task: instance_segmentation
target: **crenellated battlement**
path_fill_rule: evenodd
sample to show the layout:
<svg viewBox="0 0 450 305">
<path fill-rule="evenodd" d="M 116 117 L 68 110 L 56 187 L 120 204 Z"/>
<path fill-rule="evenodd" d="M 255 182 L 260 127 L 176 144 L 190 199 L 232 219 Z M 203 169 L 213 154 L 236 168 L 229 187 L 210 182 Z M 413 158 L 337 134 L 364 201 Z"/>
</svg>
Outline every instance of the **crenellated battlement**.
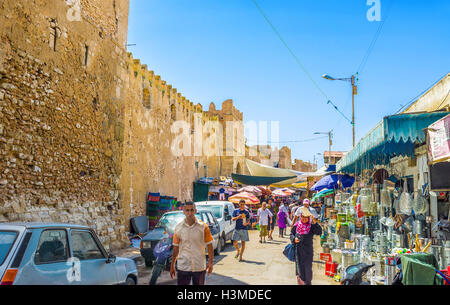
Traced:
<svg viewBox="0 0 450 305">
<path fill-rule="evenodd" d="M 222 103 L 222 110 L 216 110 L 214 103 L 211 103 L 208 110 L 204 111 L 203 106 L 199 103 L 196 104 L 181 94 L 173 85 L 169 84 L 152 70 L 149 70 L 148 65 L 141 63 L 140 59 L 135 59 L 130 51 L 127 54 L 127 65 L 133 69 L 130 69 L 130 78 L 132 77 L 138 80 L 142 78 L 142 90 L 146 88 L 158 96 L 162 96 L 164 101 L 168 100 L 168 106 L 175 104 L 176 114 L 176 118 L 189 118 L 194 114 L 201 113 L 204 120 L 218 121 L 224 112 L 231 114 L 234 120 L 242 120 L 242 113 L 235 108 L 232 100 L 227 100 Z"/>
</svg>

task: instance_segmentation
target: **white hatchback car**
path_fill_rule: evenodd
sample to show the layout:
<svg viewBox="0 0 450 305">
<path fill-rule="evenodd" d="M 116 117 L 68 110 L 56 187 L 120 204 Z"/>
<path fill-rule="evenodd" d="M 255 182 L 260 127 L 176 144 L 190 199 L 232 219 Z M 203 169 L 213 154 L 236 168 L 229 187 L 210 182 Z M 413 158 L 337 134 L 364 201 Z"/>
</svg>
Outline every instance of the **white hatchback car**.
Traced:
<svg viewBox="0 0 450 305">
<path fill-rule="evenodd" d="M 196 207 L 199 209 L 207 209 L 211 211 L 214 215 L 219 223 L 220 231 L 220 238 L 222 249 L 225 245 L 226 241 L 231 240 L 233 233 L 235 229 L 235 221 L 232 221 L 232 216 L 234 209 L 234 204 L 228 201 L 201 201 L 199 202 L 195 202 Z"/>
</svg>

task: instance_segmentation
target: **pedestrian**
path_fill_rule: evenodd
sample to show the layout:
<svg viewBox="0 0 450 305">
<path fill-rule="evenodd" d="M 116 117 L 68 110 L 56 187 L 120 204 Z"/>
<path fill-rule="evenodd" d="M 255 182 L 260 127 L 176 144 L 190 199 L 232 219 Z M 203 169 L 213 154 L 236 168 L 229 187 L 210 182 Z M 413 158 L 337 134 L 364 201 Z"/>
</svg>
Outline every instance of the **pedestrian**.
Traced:
<svg viewBox="0 0 450 305">
<path fill-rule="evenodd" d="M 213 267 L 213 258 L 214 256 L 212 243 L 213 239 L 208 225 L 196 218 L 197 211 L 194 202 L 185 202 L 183 209 L 185 219 L 175 226 L 173 238 L 173 255 L 170 272 L 172 278 L 177 277 L 177 285 L 190 285 L 192 279 L 193 285 L 204 285 L 205 279 L 205 273 L 211 274 Z M 208 252 L 208 263 L 206 266 L 205 253 L 205 246 L 207 246 Z M 177 268 L 175 266 L 177 261 Z"/>
<path fill-rule="evenodd" d="M 219 199 L 220 201 L 224 201 L 225 199 L 225 190 L 222 186 L 219 190 Z"/>
<path fill-rule="evenodd" d="M 245 249 L 245 243 L 249 241 L 248 229 L 248 225 L 250 220 L 250 215 L 249 211 L 245 209 L 245 200 L 240 200 L 239 205 L 239 209 L 234 209 L 232 216 L 232 221 L 236 221 L 235 228 L 232 236 L 233 244 L 237 251 L 235 258 L 239 257 L 239 261 L 243 261 L 242 257 Z M 241 248 L 239 248 L 238 241 L 241 241 Z"/>
<path fill-rule="evenodd" d="M 310 206 L 310 200 L 308 199 L 304 199 L 303 202 L 303 206 L 301 206 L 298 208 L 296 210 L 294 214 L 294 218 L 292 222 L 292 224 L 294 224 L 296 223 L 301 212 L 301 208 L 304 207 L 308 209 L 311 213 L 313 217 L 317 220 L 319 217 L 315 209 Z"/>
<path fill-rule="evenodd" d="M 279 210 L 284 212 L 285 214 L 285 222 L 291 226 L 291 219 L 289 217 L 289 207 L 288 209 L 287 204 L 283 203 L 282 205 L 281 203 Z"/>
<path fill-rule="evenodd" d="M 297 280 L 299 285 L 311 285 L 313 276 L 312 267 L 314 250 L 313 249 L 313 235 L 322 235 L 322 229 L 308 208 L 303 207 L 299 208 L 300 212 L 300 219 L 292 226 L 291 230 L 290 239 L 295 248 L 295 260 Z"/>
<path fill-rule="evenodd" d="M 278 212 L 277 209 L 276 205 L 271 198 L 270 200 L 269 198 L 269 204 L 268 202 L 267 208 L 270 212 L 272 214 L 272 218 L 270 223 L 268 225 L 268 240 L 273 240 L 272 236 L 276 222 L 277 221 L 276 218 Z"/>
<path fill-rule="evenodd" d="M 283 238 L 284 236 L 284 231 L 286 227 L 287 215 L 283 209 L 280 209 L 277 215 L 277 224 L 279 228 L 279 237 Z"/>
<path fill-rule="evenodd" d="M 262 207 L 258 209 L 257 216 L 257 222 L 259 223 L 260 229 L 260 243 L 262 243 L 264 238 L 264 243 L 266 243 L 266 239 L 265 239 L 268 234 L 268 228 L 270 223 L 271 225 L 272 221 L 273 215 L 271 211 L 267 208 L 267 203 L 263 201 L 262 206 Z"/>
</svg>

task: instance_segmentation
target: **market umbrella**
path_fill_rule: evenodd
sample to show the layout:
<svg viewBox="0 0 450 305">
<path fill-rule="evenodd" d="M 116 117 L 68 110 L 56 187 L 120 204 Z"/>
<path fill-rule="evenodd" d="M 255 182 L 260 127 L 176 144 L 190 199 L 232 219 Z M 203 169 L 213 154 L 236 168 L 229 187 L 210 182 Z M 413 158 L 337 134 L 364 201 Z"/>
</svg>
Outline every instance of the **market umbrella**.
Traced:
<svg viewBox="0 0 450 305">
<path fill-rule="evenodd" d="M 256 204 L 260 203 L 260 201 L 257 197 L 250 193 L 246 192 L 242 192 L 237 194 L 236 194 L 228 198 L 228 202 L 229 201 L 233 203 L 237 203 L 237 205 L 240 201 L 241 200 L 245 200 L 245 203 L 248 205 Z"/>
<path fill-rule="evenodd" d="M 313 196 L 312 201 L 316 200 L 315 199 L 327 196 L 333 193 L 335 191 L 332 189 L 326 189 L 322 190 Z"/>
<path fill-rule="evenodd" d="M 254 194 L 256 196 L 261 196 L 262 194 L 262 192 L 258 187 L 254 186 L 246 186 L 238 190 L 238 192 L 246 192 Z"/>
<path fill-rule="evenodd" d="M 289 195 L 295 194 L 294 193 L 296 192 L 288 188 L 284 188 L 280 190 Z"/>
<path fill-rule="evenodd" d="M 273 196 L 283 197 L 287 197 L 290 196 L 281 190 L 279 189 L 275 190 L 272 193 Z"/>
<path fill-rule="evenodd" d="M 343 175 L 333 174 L 324 177 L 317 182 L 311 189 L 311 191 L 319 191 L 326 188 L 329 189 L 333 189 L 338 187 L 338 182 L 340 182 L 341 183 L 343 188 L 351 187 L 355 181 L 354 177 L 352 177 L 348 175 Z"/>
<path fill-rule="evenodd" d="M 269 196 L 273 193 L 272 192 L 269 188 L 262 186 L 258 186 L 258 187 L 261 191 L 263 195 L 265 195 Z"/>
</svg>

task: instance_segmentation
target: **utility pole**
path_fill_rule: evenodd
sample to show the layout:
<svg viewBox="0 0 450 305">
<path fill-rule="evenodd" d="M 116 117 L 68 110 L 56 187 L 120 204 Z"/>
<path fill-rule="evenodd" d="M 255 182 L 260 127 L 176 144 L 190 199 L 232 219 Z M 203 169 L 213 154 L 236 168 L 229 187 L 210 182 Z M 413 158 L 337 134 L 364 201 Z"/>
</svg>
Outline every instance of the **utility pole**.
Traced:
<svg viewBox="0 0 450 305">
<path fill-rule="evenodd" d="M 329 133 L 329 159 L 328 161 L 330 161 L 327 163 L 331 164 L 331 154 L 332 138 L 332 130 L 330 130 Z"/>
<path fill-rule="evenodd" d="M 351 79 L 352 89 L 352 117 L 353 135 L 353 149 L 356 145 L 355 140 L 355 103 L 354 104 L 355 99 L 355 95 L 357 95 L 357 87 L 355 84 L 355 75 L 352 75 Z"/>
<path fill-rule="evenodd" d="M 357 81 L 356 77 L 358 74 L 357 72 L 356 75 L 352 75 L 351 78 L 335 78 L 327 74 L 323 75 L 322 77 L 328 80 L 333 80 L 350 81 L 352 86 L 352 123 L 351 121 L 353 132 L 353 149 L 356 145 L 355 138 L 355 116 L 354 103 L 355 95 L 357 95 L 357 85 L 355 84 L 355 80 Z"/>
</svg>

